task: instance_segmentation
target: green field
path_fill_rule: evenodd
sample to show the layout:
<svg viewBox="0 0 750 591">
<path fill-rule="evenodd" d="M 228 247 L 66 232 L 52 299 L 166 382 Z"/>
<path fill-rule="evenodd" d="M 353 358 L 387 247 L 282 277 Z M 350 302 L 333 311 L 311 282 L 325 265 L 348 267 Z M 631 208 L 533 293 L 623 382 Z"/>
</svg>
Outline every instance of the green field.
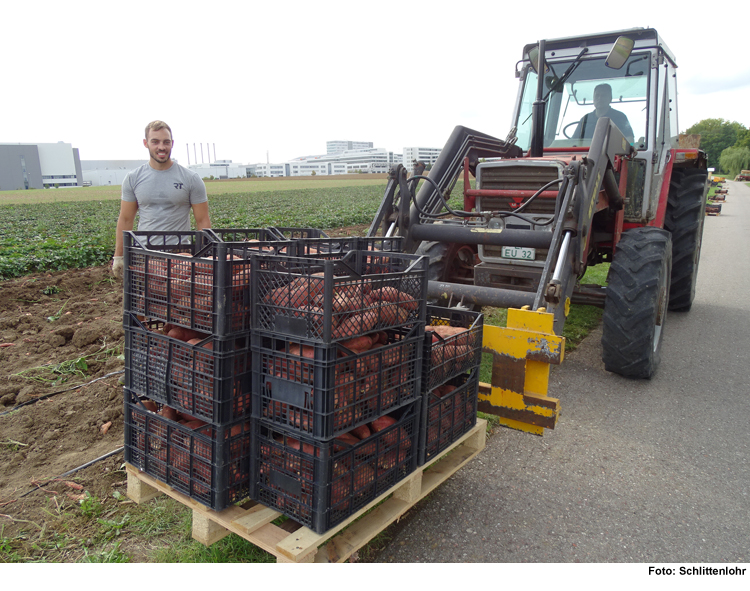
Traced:
<svg viewBox="0 0 750 591">
<path fill-rule="evenodd" d="M 294 191 L 308 189 L 338 189 L 346 187 L 365 187 L 376 186 L 384 188 L 387 181 L 386 175 L 349 175 L 351 176 L 288 178 L 260 178 L 205 181 L 208 195 L 213 196 L 285 191 Z M 121 186 L 86 187 L 0 191 L 0 205 L 13 204 L 53 203 L 81 201 L 120 200 Z"/>
<path fill-rule="evenodd" d="M 85 188 L 0 192 L 0 218 L 3 222 L 0 232 L 0 280 L 42 271 L 57 270 L 103 264 L 110 260 L 114 250 L 116 225 L 119 209 L 119 187 L 89 187 Z M 370 223 L 382 199 L 386 179 L 340 179 L 298 180 L 284 179 L 207 182 L 212 226 L 216 228 L 256 228 L 270 226 L 288 226 L 311 227 L 327 230 L 333 228 Z"/>
</svg>

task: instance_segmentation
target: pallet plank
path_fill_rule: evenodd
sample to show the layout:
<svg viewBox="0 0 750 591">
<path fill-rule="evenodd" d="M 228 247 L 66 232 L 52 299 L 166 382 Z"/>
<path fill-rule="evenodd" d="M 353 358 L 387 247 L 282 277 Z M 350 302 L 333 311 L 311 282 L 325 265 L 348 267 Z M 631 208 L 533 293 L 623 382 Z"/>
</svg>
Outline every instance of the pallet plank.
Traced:
<svg viewBox="0 0 750 591">
<path fill-rule="evenodd" d="M 239 518 L 232 521 L 232 525 L 243 530 L 245 534 L 249 534 L 278 518 L 281 514 L 277 511 L 260 504 L 258 504 L 249 509 Z"/>
<path fill-rule="evenodd" d="M 391 497 L 358 521 L 352 524 L 344 531 L 330 540 L 317 554 L 315 562 L 342 562 L 349 558 L 354 552 L 365 545 L 384 529 L 390 525 L 405 513 L 414 504 L 394 497 Z"/>
</svg>

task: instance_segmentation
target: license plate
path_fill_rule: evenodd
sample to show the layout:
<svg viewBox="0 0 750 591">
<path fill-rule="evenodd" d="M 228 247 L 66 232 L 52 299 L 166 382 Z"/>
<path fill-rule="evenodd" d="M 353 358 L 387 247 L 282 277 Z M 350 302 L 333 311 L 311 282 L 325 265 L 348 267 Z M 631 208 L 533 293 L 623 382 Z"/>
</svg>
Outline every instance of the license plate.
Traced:
<svg viewBox="0 0 750 591">
<path fill-rule="evenodd" d="M 501 257 L 504 258 L 520 260 L 527 260 L 531 261 L 535 260 L 535 249 L 533 248 L 503 246 L 501 252 Z"/>
</svg>

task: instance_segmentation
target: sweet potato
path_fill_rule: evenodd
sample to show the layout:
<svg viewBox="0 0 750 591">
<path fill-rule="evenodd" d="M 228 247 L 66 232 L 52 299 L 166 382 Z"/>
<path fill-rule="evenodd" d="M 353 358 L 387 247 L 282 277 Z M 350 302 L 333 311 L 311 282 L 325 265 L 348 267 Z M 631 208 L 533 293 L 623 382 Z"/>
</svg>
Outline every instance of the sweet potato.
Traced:
<svg viewBox="0 0 750 591">
<path fill-rule="evenodd" d="M 351 433 L 352 432 L 348 432 L 339 435 L 335 439 L 343 442 L 349 445 L 355 445 L 360 442 L 360 439 Z"/>
<path fill-rule="evenodd" d="M 178 339 L 185 342 L 191 341 L 193 339 L 202 340 L 208 336 L 206 333 L 202 333 L 186 327 L 171 325 L 173 327 L 166 333 L 169 337 Z"/>
<path fill-rule="evenodd" d="M 203 421 L 198 419 L 193 419 L 195 420 L 184 422 L 183 424 L 185 427 L 192 430 L 199 429 L 205 426 L 206 422 Z"/>
<path fill-rule="evenodd" d="M 438 334 L 444 339 L 448 339 L 454 337 L 453 339 L 457 344 L 468 345 L 468 329 L 466 328 L 443 325 L 436 325 L 432 326 L 426 326 L 424 331 L 429 331 Z"/>
<path fill-rule="evenodd" d="M 377 290 L 372 290 L 371 294 L 373 298 L 383 301 L 395 303 L 408 310 L 417 310 L 419 306 L 419 302 L 411 295 L 400 291 L 394 287 L 387 286 Z"/>
<path fill-rule="evenodd" d="M 339 317 L 337 326 L 333 329 L 332 334 L 334 338 L 351 337 L 370 331 L 378 323 L 378 314 L 374 311 L 366 311 L 360 314 L 342 315 Z"/>
<path fill-rule="evenodd" d="M 371 336 L 364 335 L 346 341 L 342 341 L 340 344 L 345 347 L 354 350 L 360 351 L 369 350 L 373 344 L 373 340 Z"/>
<path fill-rule="evenodd" d="M 357 466 L 354 470 L 354 492 L 357 492 L 375 481 L 375 471 L 368 463 L 364 463 Z"/>
<path fill-rule="evenodd" d="M 376 433 L 381 431 L 393 425 L 398 422 L 396 419 L 388 415 L 384 415 L 374 420 L 368 425 L 372 431 L 372 432 Z"/>
<path fill-rule="evenodd" d="M 147 399 L 141 401 L 144 407 L 149 411 L 156 413 L 158 410 L 158 408 L 155 402 L 151 400 Z"/>
<path fill-rule="evenodd" d="M 446 384 L 435 389 L 435 393 L 440 397 L 443 398 L 447 396 L 457 389 L 457 386 L 453 385 Z"/>
<path fill-rule="evenodd" d="M 361 440 L 365 439 L 371 435 L 371 431 L 368 425 L 361 425 L 349 431 L 353 436 L 357 437 Z"/>
<path fill-rule="evenodd" d="M 177 422 L 179 418 L 176 410 L 166 405 L 157 413 L 167 419 Z"/>
<path fill-rule="evenodd" d="M 313 445 L 306 443 L 302 443 L 298 440 L 287 436 L 286 441 L 286 447 L 296 450 L 300 450 L 304 453 L 308 455 L 314 455 L 319 456 L 319 448 L 315 448 Z"/>
<path fill-rule="evenodd" d="M 290 354 L 310 359 L 314 359 L 314 355 L 315 351 L 314 347 L 306 345 L 291 344 L 289 347 L 289 352 Z"/>
</svg>

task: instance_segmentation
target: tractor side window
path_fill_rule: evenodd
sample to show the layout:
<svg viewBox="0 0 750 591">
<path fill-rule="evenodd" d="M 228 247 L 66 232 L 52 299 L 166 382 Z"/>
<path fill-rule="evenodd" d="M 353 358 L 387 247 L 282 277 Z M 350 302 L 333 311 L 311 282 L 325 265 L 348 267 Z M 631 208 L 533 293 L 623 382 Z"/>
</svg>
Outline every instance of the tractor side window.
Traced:
<svg viewBox="0 0 750 591">
<path fill-rule="evenodd" d="M 524 90 L 519 108 L 519 112 L 517 124 L 517 145 L 526 152 L 530 148 L 532 124 L 532 109 L 533 103 L 536 97 L 536 89 L 538 76 L 533 70 L 527 68 L 524 87 Z"/>
<path fill-rule="evenodd" d="M 673 146 L 679 132 L 677 106 L 677 86 L 675 69 L 670 63 L 667 68 L 667 75 L 668 77 L 667 84 L 669 96 L 669 116 L 670 132 L 673 138 Z"/>
</svg>

